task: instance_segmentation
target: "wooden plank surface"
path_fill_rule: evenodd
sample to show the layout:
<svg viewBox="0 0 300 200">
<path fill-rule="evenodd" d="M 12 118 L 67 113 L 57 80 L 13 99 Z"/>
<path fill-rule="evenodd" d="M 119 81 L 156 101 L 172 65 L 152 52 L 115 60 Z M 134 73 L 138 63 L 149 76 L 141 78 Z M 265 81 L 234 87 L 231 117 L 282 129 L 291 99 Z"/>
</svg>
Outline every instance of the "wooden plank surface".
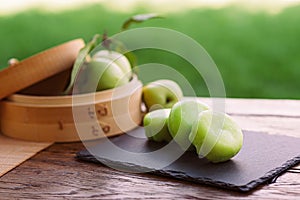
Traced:
<svg viewBox="0 0 300 200">
<path fill-rule="evenodd" d="M 296 166 L 294 171 L 288 172 L 279 177 L 274 184 L 265 185 L 250 193 L 244 194 L 186 182 L 147 174 L 134 174 L 117 171 L 104 166 L 77 161 L 74 157 L 75 153 L 83 148 L 82 144 L 78 143 L 71 143 L 69 144 L 56 144 L 47 149 L 0 178 L 0 199 L 80 199 L 84 198 L 91 199 L 198 199 L 267 199 L 299 199 L 300 193 L 300 174 L 296 172 L 300 169 L 300 165 Z M 300 101 L 274 100 L 260 100 L 226 99 L 227 105 L 226 110 L 233 116 L 244 129 L 256 131 L 263 131 L 273 134 L 284 134 L 296 137 L 300 137 Z M 204 99 L 204 101 L 209 101 L 209 99 Z"/>
</svg>

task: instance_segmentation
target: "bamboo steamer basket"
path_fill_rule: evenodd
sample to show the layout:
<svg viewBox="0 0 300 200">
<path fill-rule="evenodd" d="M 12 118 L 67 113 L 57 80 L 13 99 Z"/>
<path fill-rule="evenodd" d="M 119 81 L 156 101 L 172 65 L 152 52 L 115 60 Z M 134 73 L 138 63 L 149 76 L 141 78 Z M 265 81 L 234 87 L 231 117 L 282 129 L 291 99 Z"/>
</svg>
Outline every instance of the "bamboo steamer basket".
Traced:
<svg viewBox="0 0 300 200">
<path fill-rule="evenodd" d="M 27 73 L 26 83 L 25 86 L 18 82 L 17 87 L 10 84 L 11 88 L 0 91 L 0 99 L 6 97 L 0 101 L 0 127 L 3 134 L 10 137 L 23 140 L 39 142 L 74 142 L 84 140 L 91 140 L 118 135 L 135 128 L 141 123 L 142 117 L 141 106 L 142 84 L 135 75 L 130 82 L 122 86 L 112 89 L 99 92 L 85 94 L 60 96 L 54 95 L 61 92 L 62 88 L 64 89 L 61 84 L 66 84 L 65 80 L 69 78 L 70 68 L 65 66 L 70 64 L 70 55 L 68 62 L 60 57 L 64 63 L 60 66 L 56 66 L 56 71 L 51 70 L 51 76 L 47 75 L 40 76 L 33 81 L 39 83 L 31 85 L 32 81 L 28 77 L 33 75 L 33 72 Z M 32 57 L 30 63 L 34 63 L 36 69 L 41 69 L 37 66 L 41 63 L 45 66 L 53 62 L 53 49 L 51 49 Z M 54 51 L 55 55 L 63 53 L 67 50 L 65 44 L 54 48 L 60 52 Z M 64 82 L 53 87 L 49 95 L 42 92 L 49 87 L 49 85 L 56 85 L 58 80 Z M 73 50 L 72 63 L 75 61 L 77 54 L 74 54 L 74 40 L 72 47 Z M 27 60 L 18 64 L 28 67 Z M 16 92 L 17 88 L 21 93 L 8 96 L 6 95 Z M 4 76 L 0 71 L 0 76 L 4 77 L 8 80 L 13 80 Z M 13 66 L 15 69 L 9 69 L 16 71 L 17 66 Z M 77 41 L 76 48 L 80 46 Z M 16 77 L 15 71 L 12 77 Z"/>
<path fill-rule="evenodd" d="M 0 120 L 2 132 L 7 136 L 19 139 L 42 142 L 72 142 L 76 141 L 98 139 L 105 136 L 114 136 L 133 129 L 141 123 L 141 102 L 142 84 L 135 76 L 128 84 L 114 89 L 93 93 L 70 96 L 38 96 L 15 94 L 0 102 Z M 73 115 L 74 109 L 80 112 L 80 120 L 77 124 L 77 126 L 85 126 L 85 132 L 79 136 L 76 126 Z M 96 119 L 102 129 L 97 129 L 93 119 Z"/>
</svg>

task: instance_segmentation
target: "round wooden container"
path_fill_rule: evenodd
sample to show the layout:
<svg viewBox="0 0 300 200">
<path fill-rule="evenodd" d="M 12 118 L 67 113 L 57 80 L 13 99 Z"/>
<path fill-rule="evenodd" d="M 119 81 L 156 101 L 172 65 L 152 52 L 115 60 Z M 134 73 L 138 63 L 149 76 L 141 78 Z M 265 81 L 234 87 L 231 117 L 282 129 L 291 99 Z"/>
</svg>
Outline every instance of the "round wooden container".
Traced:
<svg viewBox="0 0 300 200">
<path fill-rule="evenodd" d="M 52 94 L 56 94 L 59 90 L 64 89 L 74 62 L 80 50 L 85 45 L 83 39 L 75 39 L 62 44 L 43 51 L 30 57 L 11 65 L 8 67 L 0 71 L 0 79 L 3 84 L 0 84 L 0 100 L 10 95 L 20 91 L 24 90 L 25 93 L 30 93 L 41 92 L 46 91 Z M 46 86 L 47 90 L 44 89 Z"/>
<path fill-rule="evenodd" d="M 94 93 L 64 96 L 37 96 L 16 94 L 11 96 L 0 102 L 0 126 L 4 135 L 15 138 L 24 140 L 44 142 L 70 142 L 82 140 L 88 140 L 97 139 L 106 136 L 114 136 L 133 129 L 140 124 L 142 119 L 141 112 L 141 106 L 142 84 L 135 75 L 132 80 L 127 84 L 113 89 Z"/>
</svg>

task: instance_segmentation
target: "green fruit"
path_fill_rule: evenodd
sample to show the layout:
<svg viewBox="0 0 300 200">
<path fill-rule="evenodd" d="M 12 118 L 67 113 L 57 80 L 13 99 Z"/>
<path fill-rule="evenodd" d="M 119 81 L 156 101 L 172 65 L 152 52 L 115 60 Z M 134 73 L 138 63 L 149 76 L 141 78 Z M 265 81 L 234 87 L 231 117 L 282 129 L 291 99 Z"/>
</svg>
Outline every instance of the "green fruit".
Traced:
<svg viewBox="0 0 300 200">
<path fill-rule="evenodd" d="M 171 135 L 175 140 L 181 147 L 181 148 L 185 150 L 188 149 L 191 144 L 189 140 L 189 135 L 191 131 L 193 123 L 197 118 L 199 114 L 200 113 L 204 111 L 209 109 L 209 107 L 199 101 L 195 100 L 184 100 L 186 101 L 181 101 L 177 103 L 172 107 L 168 122 L 168 128 Z"/>
<path fill-rule="evenodd" d="M 210 110 L 201 112 L 197 119 L 194 123 L 189 138 L 192 143 L 196 148 L 198 153 L 200 157 L 205 157 L 212 162 L 216 163 L 223 162 L 228 160 L 237 154 L 240 150 L 242 146 L 243 142 L 243 135 L 241 129 L 234 121 L 231 117 L 226 114 L 222 113 L 214 113 Z"/>
<path fill-rule="evenodd" d="M 148 113 L 146 114 L 143 120 L 144 127 L 145 129 L 145 133 L 148 139 L 155 141 L 160 142 L 164 141 L 169 142 L 173 139 L 172 138 L 168 130 L 168 126 L 167 126 L 169 114 L 170 114 L 171 109 L 159 109 L 161 110 L 156 110 Z"/>
<path fill-rule="evenodd" d="M 85 65 L 79 73 L 78 82 L 77 86 L 79 93 L 85 93 L 99 91 L 114 88 L 125 84 L 129 82 L 129 77 L 125 76 L 120 66 L 108 59 L 104 58 L 97 58 L 95 61 L 94 59 L 87 63 L 85 63 Z"/>
<path fill-rule="evenodd" d="M 183 95 L 181 89 L 177 83 L 173 81 L 169 80 L 161 79 L 163 80 L 158 80 L 150 83 L 143 87 L 143 100 L 148 110 L 155 110 L 161 108 L 172 108 L 173 105 L 177 102 L 182 99 Z"/>
<path fill-rule="evenodd" d="M 132 75 L 130 62 L 128 60 L 124 55 L 115 51 L 102 50 L 95 53 L 92 58 L 93 60 L 97 60 L 99 58 L 104 58 L 108 59 L 112 61 L 119 66 L 125 75 L 126 76 L 130 79 Z"/>
</svg>

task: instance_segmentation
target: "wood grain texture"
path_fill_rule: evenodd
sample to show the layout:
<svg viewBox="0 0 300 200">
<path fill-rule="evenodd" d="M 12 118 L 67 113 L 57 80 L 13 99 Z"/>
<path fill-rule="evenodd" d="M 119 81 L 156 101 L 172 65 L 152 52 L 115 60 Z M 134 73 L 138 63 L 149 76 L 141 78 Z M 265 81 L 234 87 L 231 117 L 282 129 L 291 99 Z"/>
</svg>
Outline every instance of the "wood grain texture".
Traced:
<svg viewBox="0 0 300 200">
<path fill-rule="evenodd" d="M 230 114 L 243 115 L 265 116 L 284 117 L 284 116 L 289 117 L 296 117 L 300 118 L 300 104 L 299 100 L 293 100 L 279 99 L 275 100 L 261 99 L 237 99 L 239 98 L 232 99 L 228 98 L 224 100 L 225 104 L 225 111 Z M 211 106 L 215 103 L 222 102 L 222 99 L 214 98 L 200 98 L 198 99 L 206 103 Z"/>
<path fill-rule="evenodd" d="M 244 194 L 191 183 L 147 174 L 134 174 L 117 171 L 104 166 L 78 161 L 74 158 L 76 152 L 84 148 L 81 143 L 71 143 L 69 144 L 56 144 L 47 149 L 0 178 L 0 199 L 110 199 L 221 199 L 290 199 L 299 199 L 300 193 L 300 174 L 292 171 L 284 174 L 277 179 L 275 183 L 262 186 L 250 193 Z M 269 113 L 267 108 L 263 113 L 258 109 L 260 100 L 235 100 L 228 99 L 227 102 L 236 102 L 240 105 L 248 105 L 249 109 L 248 111 L 242 106 L 246 114 L 240 112 L 240 109 L 232 107 L 230 112 L 242 127 L 248 130 L 260 131 L 264 130 L 271 134 L 283 134 L 300 137 L 300 128 L 296 126 L 299 123 L 297 111 L 300 107 L 300 101 L 296 101 L 295 107 L 283 115 L 277 115 L 278 111 L 274 112 L 272 106 L 274 101 L 268 100 L 267 105 L 271 108 Z M 290 104 L 286 100 L 284 105 L 275 101 L 276 109 L 283 110 L 286 105 Z M 295 171 L 300 170 L 300 165 L 294 167 Z"/>
</svg>

